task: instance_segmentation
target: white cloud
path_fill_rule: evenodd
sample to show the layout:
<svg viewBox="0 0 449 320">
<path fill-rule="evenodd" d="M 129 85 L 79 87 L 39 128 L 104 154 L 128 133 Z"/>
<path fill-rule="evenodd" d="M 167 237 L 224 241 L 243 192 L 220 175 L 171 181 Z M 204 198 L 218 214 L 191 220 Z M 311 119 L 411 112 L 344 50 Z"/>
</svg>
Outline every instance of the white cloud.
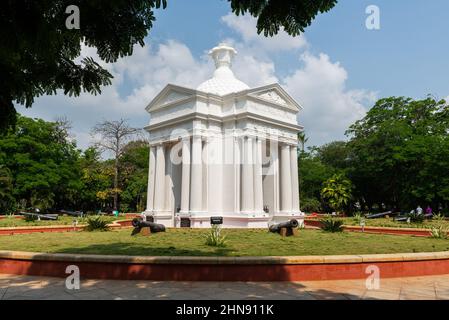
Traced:
<svg viewBox="0 0 449 320">
<path fill-rule="evenodd" d="M 235 46 L 238 52 L 233 68 L 237 77 L 252 87 L 264 85 L 279 81 L 295 99 L 303 105 L 304 109 L 299 118 L 300 123 L 305 126 L 306 133 L 310 137 L 309 144 L 319 144 L 343 138 L 343 134 L 348 125 L 365 114 L 365 106 L 375 98 L 374 94 L 365 90 L 349 90 L 345 87 L 348 76 L 346 70 L 338 63 L 333 62 L 325 53 L 317 56 L 307 52 L 308 44 L 304 37 L 292 38 L 282 31 L 277 37 L 267 38 L 257 35 L 254 18 L 247 16 L 239 17 L 229 14 L 221 18 L 223 23 L 238 34 L 238 39 L 226 37 L 225 41 Z M 144 108 L 151 100 L 167 83 L 171 83 L 194 88 L 213 74 L 213 64 L 207 56 L 194 57 L 186 44 L 172 39 L 158 45 L 136 46 L 132 56 L 124 58 L 113 64 L 107 64 L 98 59 L 95 49 L 84 47 L 81 56 L 92 56 L 111 72 L 114 76 L 111 86 L 103 87 L 101 95 L 95 96 L 83 93 L 80 97 L 73 98 L 62 95 L 39 97 L 32 108 L 27 110 L 19 106 L 18 111 L 28 116 L 41 117 L 47 120 L 53 120 L 56 116 L 65 115 L 73 122 L 73 132 L 81 148 L 88 147 L 90 140 L 89 131 L 99 120 L 108 119 L 128 118 L 133 126 L 142 127 L 148 123 L 149 117 Z M 270 57 L 276 52 L 289 52 L 301 57 L 299 61 L 291 61 L 292 74 L 282 79 L 277 77 L 275 63 Z"/>
<path fill-rule="evenodd" d="M 298 102 L 304 106 L 304 110 L 300 115 L 299 120 L 305 127 L 306 134 L 309 138 L 309 145 L 319 144 L 339 139 L 344 139 L 344 133 L 348 126 L 365 115 L 367 106 L 375 100 L 376 94 L 372 92 L 364 90 L 350 90 L 346 89 L 346 83 L 348 76 L 347 71 L 337 62 L 334 64 L 326 54 L 322 54 L 315 56 L 305 52 L 301 57 L 301 61 L 304 66 L 300 69 L 296 70 L 293 74 L 283 79 L 283 84 L 286 89 Z"/>
<path fill-rule="evenodd" d="M 346 88 L 346 84 L 348 76 L 347 72 L 338 62 L 334 63 L 326 54 L 313 55 L 307 50 L 310 46 L 304 36 L 293 38 L 283 31 L 270 39 L 256 33 L 256 19 L 248 15 L 238 17 L 233 14 L 229 14 L 221 18 L 223 22 L 238 34 L 241 40 L 225 39 L 239 50 L 240 59 L 236 61 L 234 70 L 237 76 L 251 86 L 262 85 L 279 81 L 285 88 L 304 108 L 303 112 L 299 115 L 299 121 L 305 128 L 306 134 L 309 138 L 308 145 L 318 145 L 338 139 L 345 139 L 344 133 L 348 126 L 365 115 L 366 109 L 376 98 L 376 94 L 366 90 L 350 90 Z M 288 77 L 277 79 L 274 62 L 269 57 L 275 52 L 289 51 L 301 56 L 299 61 L 291 61 L 293 71 Z"/>
<path fill-rule="evenodd" d="M 302 36 L 293 37 L 289 36 L 286 32 L 282 30 L 276 35 L 272 37 L 266 37 L 262 34 L 257 34 L 256 24 L 257 20 L 253 17 L 249 15 L 237 16 L 232 13 L 230 13 L 220 19 L 227 25 L 227 26 L 235 31 L 242 39 L 245 45 L 258 48 L 267 51 L 281 51 L 306 48 L 307 42 L 305 36 L 301 35 Z"/>
<path fill-rule="evenodd" d="M 86 148 L 90 143 L 89 131 L 96 123 L 105 119 L 127 118 L 135 126 L 142 127 L 147 124 L 149 117 L 144 108 L 158 92 L 168 83 L 175 83 L 181 85 L 197 87 L 195 86 L 209 77 L 214 66 L 202 60 L 195 60 L 187 46 L 172 39 L 154 48 L 150 46 L 141 47 L 136 45 L 133 56 L 124 58 L 113 64 L 107 64 L 100 61 L 94 48 L 82 47 L 82 57 L 91 56 L 109 71 L 114 77 L 112 85 L 102 88 L 102 94 L 95 96 L 84 92 L 76 98 L 65 96 L 61 93 L 55 96 L 45 96 L 37 99 L 32 109 L 26 109 L 19 106 L 18 110 L 25 115 L 35 117 L 41 117 L 47 120 L 52 120 L 58 115 L 65 115 L 72 121 L 74 134 L 81 148 Z M 119 94 L 124 88 L 124 81 L 129 81 L 135 87 L 127 94 Z"/>
</svg>

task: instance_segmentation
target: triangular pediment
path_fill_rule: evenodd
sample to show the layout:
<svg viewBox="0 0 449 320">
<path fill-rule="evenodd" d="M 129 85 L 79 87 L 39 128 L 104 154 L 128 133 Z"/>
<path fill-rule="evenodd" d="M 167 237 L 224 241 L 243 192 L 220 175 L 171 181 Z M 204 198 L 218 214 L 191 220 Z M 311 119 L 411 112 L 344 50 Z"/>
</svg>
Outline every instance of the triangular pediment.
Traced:
<svg viewBox="0 0 449 320">
<path fill-rule="evenodd" d="M 145 109 L 149 112 L 157 110 L 166 106 L 171 105 L 177 102 L 185 101 L 195 96 L 196 91 L 191 89 L 170 84 L 168 84 L 148 105 Z"/>
<path fill-rule="evenodd" d="M 269 85 L 249 90 L 248 95 L 254 99 L 259 100 L 262 102 L 266 102 L 287 108 L 292 110 L 297 111 L 301 110 L 302 108 L 278 83 Z"/>
</svg>

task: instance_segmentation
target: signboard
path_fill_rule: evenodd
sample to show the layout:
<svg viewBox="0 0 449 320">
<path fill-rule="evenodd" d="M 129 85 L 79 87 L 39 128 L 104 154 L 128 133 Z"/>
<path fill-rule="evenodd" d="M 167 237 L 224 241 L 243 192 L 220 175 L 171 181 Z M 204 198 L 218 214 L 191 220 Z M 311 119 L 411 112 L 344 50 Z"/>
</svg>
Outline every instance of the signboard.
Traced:
<svg viewBox="0 0 449 320">
<path fill-rule="evenodd" d="M 191 222 L 189 218 L 181 218 L 180 221 L 180 227 L 186 228 L 190 228 L 191 226 Z"/>
<path fill-rule="evenodd" d="M 218 217 L 219 216 L 215 217 L 211 217 L 210 220 L 211 225 L 216 225 L 223 224 L 223 217 Z"/>
</svg>

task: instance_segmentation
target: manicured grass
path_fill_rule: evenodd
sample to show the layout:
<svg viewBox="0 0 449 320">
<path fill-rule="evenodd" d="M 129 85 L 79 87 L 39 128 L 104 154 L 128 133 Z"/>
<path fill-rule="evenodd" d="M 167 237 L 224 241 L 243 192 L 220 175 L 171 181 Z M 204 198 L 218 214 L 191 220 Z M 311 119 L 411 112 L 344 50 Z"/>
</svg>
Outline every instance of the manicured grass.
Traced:
<svg viewBox="0 0 449 320">
<path fill-rule="evenodd" d="M 424 228 L 428 229 L 442 225 L 449 229 L 449 221 L 445 220 L 441 221 L 435 220 L 426 220 L 422 223 L 411 223 L 409 224 L 405 222 L 398 222 L 393 220 L 393 218 L 380 218 L 378 219 L 365 219 L 365 226 L 382 227 L 406 228 Z M 349 217 L 347 218 L 339 218 L 343 220 L 345 225 L 359 225 L 359 222 L 354 218 Z"/>
<path fill-rule="evenodd" d="M 12 217 L 7 217 L 0 220 L 0 227 L 16 227 L 37 226 L 63 225 L 71 225 L 75 219 L 78 220 L 78 224 L 82 224 L 86 223 L 87 217 L 80 218 L 68 216 L 59 216 L 57 220 L 27 221 L 23 219 L 19 219 Z M 117 217 L 113 216 L 102 216 L 102 218 L 110 223 L 117 220 L 125 219 L 125 216 L 121 216 Z"/>
<path fill-rule="evenodd" d="M 210 247 L 204 244 L 204 238 L 208 230 L 200 229 L 169 229 L 164 233 L 153 234 L 149 236 L 136 235 L 131 237 L 131 229 L 121 229 L 107 232 L 81 232 L 28 234 L 9 236 L 0 236 L 0 250 L 14 250 L 40 252 L 65 253 L 102 254 L 110 255 L 183 256 L 249 256 L 316 255 L 372 254 L 389 253 L 430 252 L 449 250 L 449 240 L 413 237 L 355 233 L 328 233 L 318 230 L 300 230 L 298 236 L 284 238 L 264 230 L 258 230 L 226 229 L 221 232 L 226 235 L 228 242 L 225 248 Z"/>
</svg>

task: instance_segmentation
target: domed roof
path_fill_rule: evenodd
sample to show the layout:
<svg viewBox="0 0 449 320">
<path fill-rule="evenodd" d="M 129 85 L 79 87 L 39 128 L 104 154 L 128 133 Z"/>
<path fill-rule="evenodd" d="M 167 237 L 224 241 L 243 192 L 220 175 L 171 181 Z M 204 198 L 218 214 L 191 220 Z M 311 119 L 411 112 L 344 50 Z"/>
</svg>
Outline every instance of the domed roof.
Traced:
<svg viewBox="0 0 449 320">
<path fill-rule="evenodd" d="M 238 52 L 233 48 L 224 44 L 220 44 L 219 46 L 212 49 L 209 54 L 214 60 L 216 69 L 212 78 L 204 82 L 197 87 L 197 90 L 208 93 L 216 94 L 220 96 L 249 89 L 249 86 L 236 78 L 230 68 L 232 64 L 232 59 Z"/>
</svg>

